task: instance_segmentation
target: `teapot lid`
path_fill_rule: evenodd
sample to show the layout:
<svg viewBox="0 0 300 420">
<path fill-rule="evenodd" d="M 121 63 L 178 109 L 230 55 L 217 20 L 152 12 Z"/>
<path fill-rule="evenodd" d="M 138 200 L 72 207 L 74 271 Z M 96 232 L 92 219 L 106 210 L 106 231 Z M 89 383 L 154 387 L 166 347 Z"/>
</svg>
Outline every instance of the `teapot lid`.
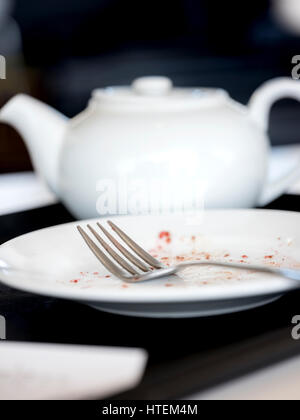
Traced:
<svg viewBox="0 0 300 420">
<path fill-rule="evenodd" d="M 133 107 L 137 106 L 140 110 L 157 108 L 162 109 L 194 107 L 213 105 L 217 104 L 223 99 L 228 97 L 227 92 L 222 89 L 208 88 L 181 88 L 173 87 L 173 83 L 169 78 L 161 76 L 148 76 L 135 79 L 130 86 L 113 86 L 100 89 L 95 89 L 92 94 L 94 100 L 101 105 L 110 104 L 116 106 L 121 105 L 125 105 Z"/>
</svg>

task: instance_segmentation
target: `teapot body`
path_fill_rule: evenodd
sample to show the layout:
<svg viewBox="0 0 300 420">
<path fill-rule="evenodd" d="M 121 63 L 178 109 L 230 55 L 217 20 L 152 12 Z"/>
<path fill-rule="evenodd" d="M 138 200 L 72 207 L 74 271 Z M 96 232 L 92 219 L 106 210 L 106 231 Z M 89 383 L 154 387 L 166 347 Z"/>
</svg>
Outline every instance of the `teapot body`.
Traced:
<svg viewBox="0 0 300 420">
<path fill-rule="evenodd" d="M 300 101 L 300 85 L 298 81 L 287 78 L 278 78 L 266 82 L 253 93 L 247 106 L 234 102 L 223 89 L 193 88 L 175 88 L 169 78 L 159 76 L 137 78 L 130 86 L 119 86 L 97 89 L 93 93 L 88 108 L 76 117 L 70 120 L 49 106 L 27 95 L 19 94 L 8 101 L 0 111 L 0 122 L 8 123 L 20 132 L 28 148 L 35 169 L 44 179 L 50 188 L 76 217 L 83 218 L 121 214 L 140 214 L 200 210 L 206 208 L 243 208 L 265 205 L 281 195 L 294 182 L 300 177 L 300 165 L 298 161 L 290 166 L 289 170 L 274 179 L 268 175 L 270 154 L 269 140 L 267 136 L 270 109 L 277 100 L 287 97 Z"/>
<path fill-rule="evenodd" d="M 119 111 L 115 108 L 103 107 L 92 103 L 84 112 L 69 122 L 61 151 L 58 177 L 60 196 L 67 208 L 78 218 L 85 218 L 118 214 L 136 214 L 165 211 L 190 210 L 206 208 L 244 208 L 256 206 L 266 177 L 269 143 L 267 136 L 249 117 L 247 108 L 229 99 L 200 109 L 160 111 L 155 109 L 145 112 L 142 108 L 134 112 L 130 109 Z"/>
</svg>

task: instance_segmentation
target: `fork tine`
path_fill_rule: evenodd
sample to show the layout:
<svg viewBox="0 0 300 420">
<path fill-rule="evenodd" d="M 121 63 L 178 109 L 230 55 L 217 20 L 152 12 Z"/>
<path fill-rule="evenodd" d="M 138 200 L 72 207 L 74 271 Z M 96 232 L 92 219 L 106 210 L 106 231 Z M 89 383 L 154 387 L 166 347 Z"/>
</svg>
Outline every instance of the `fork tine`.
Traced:
<svg viewBox="0 0 300 420">
<path fill-rule="evenodd" d="M 150 271 L 150 267 L 146 266 L 142 261 L 138 259 L 125 248 L 102 226 L 98 221 L 97 225 L 114 245 L 123 255 L 135 265 L 143 271 L 146 272 Z"/>
<path fill-rule="evenodd" d="M 159 261 L 154 258 L 142 248 L 135 242 L 126 234 L 111 221 L 106 222 L 111 226 L 111 227 L 131 249 L 145 261 L 152 266 L 156 268 L 162 268 L 163 264 Z"/>
<path fill-rule="evenodd" d="M 139 274 L 139 272 L 137 271 L 130 265 L 118 254 L 109 246 L 93 228 L 88 224 L 87 226 L 92 233 L 100 243 L 107 252 L 126 270 L 130 273 L 134 275 Z"/>
<path fill-rule="evenodd" d="M 124 279 L 126 279 L 126 275 L 124 274 L 122 270 L 111 261 L 99 248 L 90 238 L 83 229 L 79 226 L 76 227 L 89 248 L 105 267 L 112 273 L 118 277 Z"/>
</svg>

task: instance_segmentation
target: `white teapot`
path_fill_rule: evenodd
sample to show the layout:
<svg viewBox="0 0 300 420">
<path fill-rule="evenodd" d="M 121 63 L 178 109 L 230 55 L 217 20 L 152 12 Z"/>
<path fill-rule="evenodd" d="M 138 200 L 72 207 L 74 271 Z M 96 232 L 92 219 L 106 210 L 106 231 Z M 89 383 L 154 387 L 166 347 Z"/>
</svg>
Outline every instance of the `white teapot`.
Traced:
<svg viewBox="0 0 300 420">
<path fill-rule="evenodd" d="M 232 100 L 224 90 L 201 88 L 174 88 L 171 81 L 164 77 L 142 77 L 134 81 L 131 86 L 110 87 L 93 91 L 92 97 L 87 108 L 77 116 L 69 120 L 55 110 L 35 99 L 23 94 L 16 95 L 0 110 L 0 121 L 11 124 L 21 133 L 29 150 L 34 166 L 69 210 L 78 218 L 87 218 L 102 215 L 166 210 L 171 211 L 177 206 L 184 205 L 186 209 L 204 206 L 208 208 L 251 207 L 265 204 L 282 194 L 287 187 L 300 173 L 300 166 L 292 169 L 288 175 L 274 183 L 267 182 L 270 147 L 267 131 L 269 111 L 274 101 L 286 96 L 300 100 L 300 82 L 286 78 L 280 78 L 267 82 L 254 93 L 247 107 Z"/>
</svg>

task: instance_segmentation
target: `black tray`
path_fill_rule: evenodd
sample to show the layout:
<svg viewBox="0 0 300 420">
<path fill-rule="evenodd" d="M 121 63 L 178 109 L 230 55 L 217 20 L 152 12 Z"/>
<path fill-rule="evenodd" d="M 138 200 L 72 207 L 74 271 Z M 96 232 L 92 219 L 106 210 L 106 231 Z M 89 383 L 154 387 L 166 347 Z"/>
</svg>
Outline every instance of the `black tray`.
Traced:
<svg viewBox="0 0 300 420">
<path fill-rule="evenodd" d="M 113 397 L 120 399 L 172 399 L 184 397 L 201 390 L 205 390 L 212 386 L 300 353 L 300 342 L 291 339 L 292 317 L 300 313 L 300 291 L 295 291 L 284 296 L 278 301 L 260 308 L 238 313 L 215 317 L 184 319 L 149 319 L 113 315 L 94 310 L 78 303 L 34 295 L 14 290 L 0 284 L 0 314 L 7 318 L 7 339 L 12 340 L 46 342 L 140 347 L 147 349 L 149 356 L 149 361 L 143 381 L 135 389 Z M 0 217 L 0 243 L 27 232 L 49 226 L 74 220 L 62 205 L 58 204 L 33 210 Z M 286 195 L 271 204 L 268 208 L 300 211 L 300 196 Z"/>
</svg>

